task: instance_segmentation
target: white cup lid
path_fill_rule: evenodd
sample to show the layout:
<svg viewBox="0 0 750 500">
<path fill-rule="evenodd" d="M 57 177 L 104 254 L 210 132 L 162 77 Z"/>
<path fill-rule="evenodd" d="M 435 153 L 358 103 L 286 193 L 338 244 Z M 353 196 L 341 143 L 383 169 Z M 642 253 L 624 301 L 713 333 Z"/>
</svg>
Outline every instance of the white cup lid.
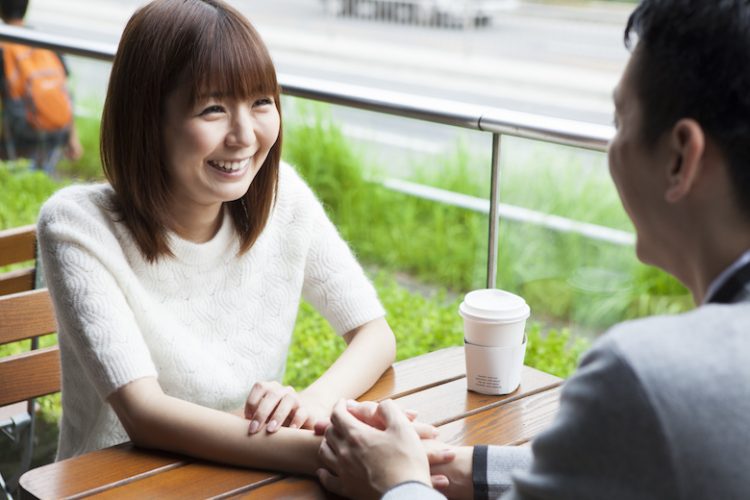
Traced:
<svg viewBox="0 0 750 500">
<path fill-rule="evenodd" d="M 459 307 L 459 312 L 464 318 L 468 317 L 473 320 L 477 321 L 506 323 L 524 320 L 530 316 L 530 309 L 523 298 L 519 296 L 506 291 L 495 289 L 482 289 L 469 292 Z"/>
</svg>

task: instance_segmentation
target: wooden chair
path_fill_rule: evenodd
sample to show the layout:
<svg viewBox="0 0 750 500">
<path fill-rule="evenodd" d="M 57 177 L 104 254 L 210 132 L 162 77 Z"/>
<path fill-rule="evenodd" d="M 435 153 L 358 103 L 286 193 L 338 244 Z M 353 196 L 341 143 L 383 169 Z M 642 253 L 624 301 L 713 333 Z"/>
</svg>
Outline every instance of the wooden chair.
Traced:
<svg viewBox="0 0 750 500">
<path fill-rule="evenodd" d="M 0 435 L 0 441 L 9 438 L 13 441 L 21 441 L 24 429 L 26 436 L 19 472 L 7 482 L 9 489 L 14 489 L 21 474 L 27 470 L 30 464 L 33 446 L 35 413 L 34 398 L 58 392 L 61 387 L 61 370 L 58 346 L 38 349 L 38 337 L 57 331 L 53 307 L 47 289 L 43 289 L 0 295 L 0 345 L 22 341 L 30 341 L 31 349 L 22 353 L 0 358 L 0 428 L 5 436 Z"/>
<path fill-rule="evenodd" d="M 36 237 L 36 229 L 34 225 L 29 225 L 0 231 L 0 267 L 13 264 L 35 261 Z M 0 296 L 18 292 L 27 291 L 35 288 L 36 276 L 36 269 L 35 262 L 28 267 L 0 274 Z"/>
</svg>

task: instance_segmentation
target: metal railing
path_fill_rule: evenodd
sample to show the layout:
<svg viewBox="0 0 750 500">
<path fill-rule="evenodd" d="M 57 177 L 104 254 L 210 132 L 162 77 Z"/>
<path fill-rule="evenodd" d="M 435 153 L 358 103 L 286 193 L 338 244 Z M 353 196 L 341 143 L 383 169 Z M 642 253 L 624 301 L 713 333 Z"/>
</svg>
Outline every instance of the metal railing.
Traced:
<svg viewBox="0 0 750 500">
<path fill-rule="evenodd" d="M 508 135 L 604 152 L 614 132 L 612 126 L 607 126 L 421 96 L 287 74 L 278 74 L 283 94 L 354 108 L 491 133 L 492 137 L 491 181 L 489 197 L 489 219 L 486 287 L 494 288 L 496 275 L 499 211 L 502 207 L 509 218 L 531 221 L 555 230 L 572 232 L 618 244 L 632 244 L 633 236 L 629 233 L 508 206 L 501 207 L 499 203 L 499 172 L 502 135 Z M 17 27 L 0 25 L 0 40 L 42 47 L 69 54 L 111 62 L 116 52 L 116 45 L 99 43 L 68 36 L 52 35 Z M 485 211 L 483 207 L 474 207 L 477 199 L 448 201 L 449 196 L 439 194 L 439 190 L 402 182 L 389 181 L 393 189 L 430 199 L 436 199 L 467 208 Z"/>
</svg>

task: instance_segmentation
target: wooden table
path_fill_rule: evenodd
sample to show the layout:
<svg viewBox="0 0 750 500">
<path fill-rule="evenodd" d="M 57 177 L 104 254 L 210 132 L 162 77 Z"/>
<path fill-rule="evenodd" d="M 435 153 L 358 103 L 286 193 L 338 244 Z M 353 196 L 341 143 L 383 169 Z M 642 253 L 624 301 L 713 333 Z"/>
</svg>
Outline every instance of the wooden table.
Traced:
<svg viewBox="0 0 750 500">
<path fill-rule="evenodd" d="M 171 454 L 140 450 L 129 444 L 123 444 L 31 470 L 20 479 L 21 498 L 207 498 L 328 498 L 316 480 L 263 471 L 243 469 L 200 461 Z M 520 388 L 508 396 L 486 396 L 467 391 L 463 347 L 452 347 L 397 363 L 383 375 L 376 385 L 359 399 L 365 400 L 394 399 L 401 408 L 418 410 L 420 420 L 439 426 L 439 440 L 458 445 L 488 444 L 505 445 L 523 445 L 548 426 L 558 409 L 561 379 L 525 366 Z"/>
</svg>

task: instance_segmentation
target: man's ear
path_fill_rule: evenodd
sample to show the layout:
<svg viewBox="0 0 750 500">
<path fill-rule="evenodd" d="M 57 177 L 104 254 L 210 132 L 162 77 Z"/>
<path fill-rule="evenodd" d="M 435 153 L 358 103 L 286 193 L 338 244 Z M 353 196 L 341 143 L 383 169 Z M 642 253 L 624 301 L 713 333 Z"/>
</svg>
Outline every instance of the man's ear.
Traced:
<svg viewBox="0 0 750 500">
<path fill-rule="evenodd" d="M 670 159 L 669 169 L 667 173 L 667 188 L 665 194 L 666 201 L 673 203 L 679 201 L 690 192 L 695 182 L 698 178 L 704 165 L 705 135 L 699 123 L 692 119 L 685 118 L 678 121 L 673 127 L 669 137 Z"/>
</svg>

